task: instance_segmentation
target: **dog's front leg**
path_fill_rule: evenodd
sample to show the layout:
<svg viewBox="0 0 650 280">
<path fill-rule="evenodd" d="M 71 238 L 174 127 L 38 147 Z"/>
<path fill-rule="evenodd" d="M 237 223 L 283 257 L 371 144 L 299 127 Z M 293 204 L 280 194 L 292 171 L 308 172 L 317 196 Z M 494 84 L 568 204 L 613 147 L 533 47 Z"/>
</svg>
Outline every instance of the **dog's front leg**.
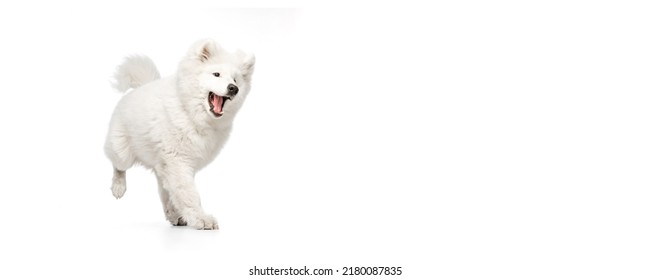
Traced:
<svg viewBox="0 0 650 280">
<path fill-rule="evenodd" d="M 162 164 L 154 169 L 162 184 L 163 189 L 167 191 L 169 201 L 173 207 L 180 215 L 182 220 L 189 226 L 199 229 L 206 229 L 210 230 L 218 228 L 216 220 L 213 216 L 206 214 L 202 209 L 199 195 L 194 183 L 194 173 L 191 169 L 176 165 Z"/>
<path fill-rule="evenodd" d="M 158 189 L 160 198 L 163 208 L 163 210 L 167 219 L 172 225 L 177 226 L 186 226 L 187 224 L 181 217 L 180 212 L 172 204 L 169 193 L 163 186 L 163 181 L 160 176 L 156 175 L 158 183 Z"/>
</svg>

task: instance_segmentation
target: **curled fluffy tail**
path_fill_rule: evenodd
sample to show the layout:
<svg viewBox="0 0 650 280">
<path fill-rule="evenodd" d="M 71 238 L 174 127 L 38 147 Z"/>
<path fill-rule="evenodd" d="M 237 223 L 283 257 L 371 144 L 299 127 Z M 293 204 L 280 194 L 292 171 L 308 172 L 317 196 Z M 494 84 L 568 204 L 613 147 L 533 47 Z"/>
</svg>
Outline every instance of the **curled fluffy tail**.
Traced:
<svg viewBox="0 0 650 280">
<path fill-rule="evenodd" d="M 114 80 L 111 85 L 120 92 L 125 92 L 130 88 L 136 88 L 154 80 L 160 79 L 160 75 L 153 61 L 149 57 L 142 55 L 133 55 L 125 58 L 124 62 L 118 66 L 114 75 Z"/>
</svg>

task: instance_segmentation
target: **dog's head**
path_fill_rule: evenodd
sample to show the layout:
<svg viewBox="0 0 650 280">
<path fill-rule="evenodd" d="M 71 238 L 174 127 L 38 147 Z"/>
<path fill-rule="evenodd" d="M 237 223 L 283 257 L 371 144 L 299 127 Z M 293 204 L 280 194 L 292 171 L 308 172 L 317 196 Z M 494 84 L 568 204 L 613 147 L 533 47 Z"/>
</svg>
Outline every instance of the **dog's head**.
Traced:
<svg viewBox="0 0 650 280">
<path fill-rule="evenodd" d="M 227 119 L 231 120 L 242 105 L 250 89 L 251 79 L 254 70 L 255 58 L 252 54 L 246 54 L 240 51 L 233 53 L 228 52 L 212 40 L 201 40 L 193 45 L 184 59 L 180 62 L 178 75 L 179 93 L 182 97 L 185 107 L 189 110 L 197 110 L 202 112 L 192 112 L 196 114 L 207 114 L 211 120 Z"/>
</svg>

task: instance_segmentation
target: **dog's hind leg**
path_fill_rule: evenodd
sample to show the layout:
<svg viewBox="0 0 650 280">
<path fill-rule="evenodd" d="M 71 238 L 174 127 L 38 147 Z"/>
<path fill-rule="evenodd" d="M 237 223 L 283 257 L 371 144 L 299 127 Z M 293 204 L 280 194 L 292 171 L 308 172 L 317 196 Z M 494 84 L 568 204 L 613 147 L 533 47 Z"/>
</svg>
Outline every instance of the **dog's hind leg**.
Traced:
<svg viewBox="0 0 650 280">
<path fill-rule="evenodd" d="M 114 197 L 121 198 L 124 194 L 126 190 L 126 183 L 125 174 L 126 170 L 134 164 L 135 158 L 131 152 L 128 140 L 128 138 L 119 130 L 112 128 L 109 132 L 105 145 L 105 153 L 112 163 L 114 171 L 113 174 L 113 180 L 111 188 Z"/>
<path fill-rule="evenodd" d="M 118 170 L 117 168 L 114 168 L 113 180 L 111 189 L 114 197 L 118 199 L 122 197 L 126 191 L 126 184 L 125 171 Z"/>
</svg>

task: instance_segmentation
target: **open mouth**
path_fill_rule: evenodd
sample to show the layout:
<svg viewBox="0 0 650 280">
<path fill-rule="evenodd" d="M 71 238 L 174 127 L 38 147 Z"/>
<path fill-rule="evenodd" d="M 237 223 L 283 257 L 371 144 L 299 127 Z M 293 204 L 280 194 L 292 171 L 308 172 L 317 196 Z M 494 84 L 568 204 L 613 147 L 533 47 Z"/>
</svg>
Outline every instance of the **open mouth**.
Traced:
<svg viewBox="0 0 650 280">
<path fill-rule="evenodd" d="M 210 107 L 210 111 L 217 117 L 221 117 L 223 114 L 223 109 L 226 102 L 227 101 L 231 100 L 231 98 L 227 96 L 220 96 L 211 92 L 210 91 L 208 98 L 208 102 Z"/>
</svg>

